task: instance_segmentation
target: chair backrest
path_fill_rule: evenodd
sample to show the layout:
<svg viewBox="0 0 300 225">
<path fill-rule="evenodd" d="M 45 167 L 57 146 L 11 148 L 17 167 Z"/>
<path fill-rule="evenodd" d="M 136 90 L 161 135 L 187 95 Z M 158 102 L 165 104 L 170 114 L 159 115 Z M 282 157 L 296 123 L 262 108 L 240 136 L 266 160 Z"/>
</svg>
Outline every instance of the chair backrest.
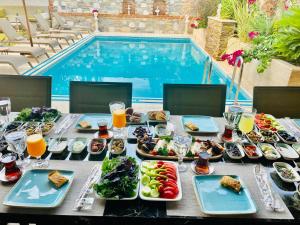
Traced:
<svg viewBox="0 0 300 225">
<path fill-rule="evenodd" d="M 258 110 L 256 112 L 271 114 L 276 117 L 280 118 L 287 117 L 296 118 L 300 118 L 300 87 L 295 87 L 273 86 L 258 86 L 254 87 L 253 98 L 253 107 Z"/>
<path fill-rule="evenodd" d="M 226 96 L 226 85 L 222 85 L 190 84 L 164 84 L 163 110 L 168 110 L 174 115 L 203 115 L 219 117 L 221 116 L 225 110 Z"/>
<path fill-rule="evenodd" d="M 48 20 L 46 20 L 41 16 L 43 15 L 37 14 L 33 16 L 35 17 L 40 28 L 42 30 L 46 32 L 48 32 L 50 29 L 50 27 L 47 21 Z"/>
<path fill-rule="evenodd" d="M 52 81 L 51 77 L 43 76 L 32 76 L 10 75 L 0 75 L 0 97 L 10 97 L 11 101 L 11 105 L 12 111 L 20 111 L 24 108 L 29 107 L 40 107 L 44 106 L 51 107 L 51 81 Z"/>
<path fill-rule="evenodd" d="M 25 38 L 17 34 L 17 33 L 10 23 L 7 19 L 0 19 L 0 29 L 4 34 L 5 32 L 5 34 L 10 41 L 13 41 L 24 40 Z"/>
<path fill-rule="evenodd" d="M 53 12 L 53 16 L 55 17 L 56 21 L 57 22 L 59 26 L 64 26 L 65 24 L 65 23 L 64 19 L 60 16 L 57 14 L 59 13 Z"/>
<path fill-rule="evenodd" d="M 19 20 L 23 28 L 27 31 L 28 31 L 27 25 L 25 17 L 21 16 L 18 16 L 18 20 Z M 29 22 L 30 30 L 32 36 L 36 36 L 37 34 L 37 32 L 36 25 Z"/>
<path fill-rule="evenodd" d="M 110 113 L 109 107 L 109 103 L 113 101 L 119 101 L 124 102 L 126 107 L 131 107 L 132 101 L 132 83 L 105 82 L 86 82 L 70 81 L 70 113 Z"/>
</svg>

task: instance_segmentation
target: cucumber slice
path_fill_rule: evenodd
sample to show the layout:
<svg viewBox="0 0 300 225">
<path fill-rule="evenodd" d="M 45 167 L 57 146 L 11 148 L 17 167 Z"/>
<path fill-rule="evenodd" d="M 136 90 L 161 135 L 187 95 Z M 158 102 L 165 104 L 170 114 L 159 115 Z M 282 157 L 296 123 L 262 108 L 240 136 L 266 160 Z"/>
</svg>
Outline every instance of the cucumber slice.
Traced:
<svg viewBox="0 0 300 225">
<path fill-rule="evenodd" d="M 156 188 L 154 189 L 152 189 L 150 193 L 150 196 L 154 198 L 158 198 L 160 194 Z"/>
<path fill-rule="evenodd" d="M 147 175 L 143 175 L 141 179 L 141 181 L 144 186 L 148 184 L 150 181 L 150 177 Z"/>
<path fill-rule="evenodd" d="M 148 172 L 148 169 L 144 167 L 141 167 L 141 172 L 144 174 Z"/>
<path fill-rule="evenodd" d="M 150 196 L 151 192 L 151 188 L 147 186 L 145 186 L 144 188 L 143 186 L 142 193 L 144 196 Z"/>
</svg>

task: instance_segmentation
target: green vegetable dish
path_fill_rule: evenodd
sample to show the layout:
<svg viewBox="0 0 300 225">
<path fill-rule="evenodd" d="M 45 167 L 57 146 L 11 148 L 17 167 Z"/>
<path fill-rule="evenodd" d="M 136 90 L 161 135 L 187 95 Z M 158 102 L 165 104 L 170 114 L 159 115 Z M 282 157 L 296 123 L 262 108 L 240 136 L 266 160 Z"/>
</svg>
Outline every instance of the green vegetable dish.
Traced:
<svg viewBox="0 0 300 225">
<path fill-rule="evenodd" d="M 98 195 L 104 198 L 116 198 L 114 199 L 130 198 L 134 197 L 137 193 L 138 177 L 138 169 L 139 167 L 135 159 L 130 157 L 120 157 L 111 159 L 105 158 L 102 165 L 102 172 L 100 180 L 97 184 L 94 185 L 94 189 Z"/>
<path fill-rule="evenodd" d="M 30 121 L 41 122 L 52 122 L 58 119 L 61 115 L 61 113 L 57 110 L 52 108 L 42 107 L 34 107 L 30 108 L 26 108 L 21 111 L 16 118 L 15 121 L 19 121 L 26 122 Z"/>
</svg>

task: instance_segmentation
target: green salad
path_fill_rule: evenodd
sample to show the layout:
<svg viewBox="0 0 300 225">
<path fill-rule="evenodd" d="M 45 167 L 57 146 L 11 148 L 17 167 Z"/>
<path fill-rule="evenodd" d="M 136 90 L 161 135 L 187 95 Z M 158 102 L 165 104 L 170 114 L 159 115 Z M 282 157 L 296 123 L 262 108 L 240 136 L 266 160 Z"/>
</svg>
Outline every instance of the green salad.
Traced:
<svg viewBox="0 0 300 225">
<path fill-rule="evenodd" d="M 58 110 L 52 108 L 44 107 L 34 107 L 30 108 L 26 108 L 21 111 L 16 118 L 15 121 L 28 122 L 28 121 L 43 122 L 51 122 L 58 118 L 61 114 Z"/>
<path fill-rule="evenodd" d="M 136 191 L 138 183 L 138 167 L 137 163 L 135 159 L 130 157 L 120 157 L 111 159 L 105 158 L 102 165 L 102 172 L 100 180 L 97 184 L 94 185 L 94 188 L 98 195 L 105 198 L 117 198 L 117 199 L 134 197 L 136 195 Z"/>
</svg>

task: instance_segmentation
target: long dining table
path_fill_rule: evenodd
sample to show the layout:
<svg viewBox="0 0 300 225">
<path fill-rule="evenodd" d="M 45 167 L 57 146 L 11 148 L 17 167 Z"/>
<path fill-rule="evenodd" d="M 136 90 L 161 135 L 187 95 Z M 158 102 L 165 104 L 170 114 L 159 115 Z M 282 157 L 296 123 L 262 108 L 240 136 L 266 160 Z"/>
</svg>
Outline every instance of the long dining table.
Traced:
<svg viewBox="0 0 300 225">
<path fill-rule="evenodd" d="M 194 174 L 191 169 L 190 162 L 185 162 L 188 167 L 188 171 L 180 173 L 183 192 L 183 199 L 179 202 L 174 202 L 144 201 L 139 198 L 131 201 L 113 200 L 107 201 L 95 198 L 91 209 L 78 211 L 73 209 L 76 200 L 84 184 L 92 169 L 95 165 L 99 165 L 99 170 L 104 159 L 107 155 L 107 150 L 100 155 L 89 155 L 86 151 L 79 155 L 75 155 L 67 151 L 60 154 L 52 154 L 47 151 L 43 157 L 49 160 L 49 169 L 66 169 L 74 171 L 75 175 L 73 183 L 62 204 L 55 208 L 41 209 L 43 208 L 26 208 L 5 206 L 1 203 L 14 185 L 1 183 L 0 186 L 0 224 L 12 223 L 29 224 L 27 223 L 42 224 L 118 224 L 122 223 L 139 224 L 215 224 L 219 223 L 228 224 L 243 224 L 247 223 L 262 224 L 271 224 L 300 223 L 300 212 L 293 207 L 292 197 L 295 193 L 295 189 L 292 185 L 278 181 L 271 162 L 263 158 L 253 160 L 246 158 L 238 160 L 231 159 L 224 153 L 223 157 L 210 163 L 215 167 L 215 174 L 235 174 L 240 176 L 245 182 L 257 207 L 257 213 L 250 215 L 240 215 L 220 216 L 206 215 L 202 213 L 193 189 L 191 181 Z M 255 181 L 253 169 L 256 164 L 262 165 L 268 172 L 270 183 L 275 194 L 279 196 L 280 203 L 284 206 L 282 212 L 272 211 L 266 209 L 262 201 L 262 197 Z M 70 138 L 82 137 L 93 138 L 94 134 L 90 133 L 78 132 L 75 127 L 75 123 L 64 133 L 63 137 Z M 137 144 L 129 141 L 126 147 L 126 155 L 136 158 L 138 162 L 147 159 L 137 153 Z M 176 133 L 180 134 L 185 132 L 181 120 L 181 116 L 172 115 L 169 120 L 174 126 Z M 214 134 L 202 134 L 199 138 L 203 140 L 213 140 L 220 142 L 218 135 Z M 224 132 L 225 118 L 214 118 L 220 132 Z M 64 114 L 56 123 L 56 129 L 68 114 Z M 53 131 L 44 138 L 49 138 L 58 137 Z M 81 114 L 74 114 L 78 120 Z M 282 159 L 279 161 L 286 161 Z"/>
</svg>

